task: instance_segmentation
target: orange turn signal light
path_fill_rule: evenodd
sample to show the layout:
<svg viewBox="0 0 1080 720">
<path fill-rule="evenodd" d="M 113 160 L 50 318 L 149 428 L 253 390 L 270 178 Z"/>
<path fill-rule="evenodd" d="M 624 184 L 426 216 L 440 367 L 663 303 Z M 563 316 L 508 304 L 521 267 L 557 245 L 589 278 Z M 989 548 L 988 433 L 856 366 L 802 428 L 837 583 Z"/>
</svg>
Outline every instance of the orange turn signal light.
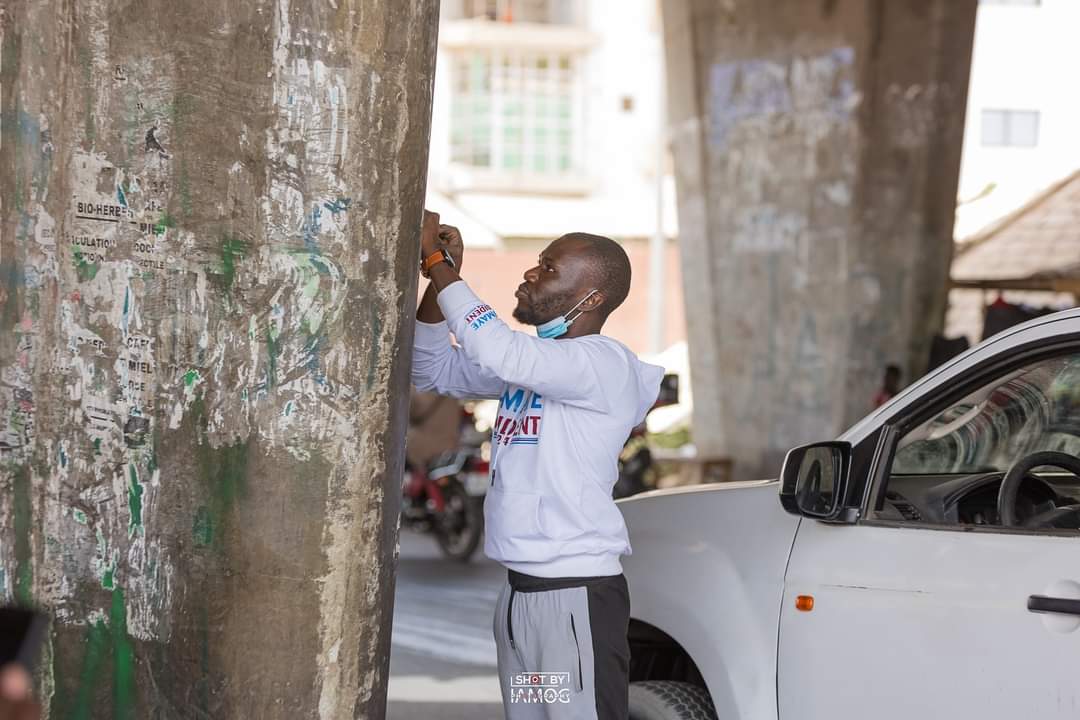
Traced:
<svg viewBox="0 0 1080 720">
<path fill-rule="evenodd" d="M 805 612 L 813 611 L 814 605 L 814 597 L 807 595 L 801 595 L 797 596 L 795 605 L 797 610 Z"/>
</svg>

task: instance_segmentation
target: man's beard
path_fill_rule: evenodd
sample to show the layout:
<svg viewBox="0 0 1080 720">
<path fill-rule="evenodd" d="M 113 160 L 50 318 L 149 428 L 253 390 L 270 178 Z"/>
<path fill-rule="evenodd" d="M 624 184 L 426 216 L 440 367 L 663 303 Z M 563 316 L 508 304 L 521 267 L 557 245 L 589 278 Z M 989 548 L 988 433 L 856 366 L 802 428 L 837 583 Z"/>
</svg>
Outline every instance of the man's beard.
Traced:
<svg viewBox="0 0 1080 720">
<path fill-rule="evenodd" d="M 533 300 L 529 295 L 525 306 L 517 305 L 512 313 L 513 318 L 524 325 L 538 326 L 553 319 L 573 305 L 573 295 L 568 293 L 559 296 L 540 299 L 539 301 Z"/>
</svg>

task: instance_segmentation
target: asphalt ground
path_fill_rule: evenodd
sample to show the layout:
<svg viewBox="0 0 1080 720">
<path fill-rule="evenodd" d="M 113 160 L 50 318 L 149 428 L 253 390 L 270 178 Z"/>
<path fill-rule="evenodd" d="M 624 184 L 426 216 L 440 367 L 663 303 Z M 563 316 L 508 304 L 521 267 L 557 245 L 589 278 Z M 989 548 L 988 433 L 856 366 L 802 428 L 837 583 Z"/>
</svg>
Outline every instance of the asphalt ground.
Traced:
<svg viewBox="0 0 1080 720">
<path fill-rule="evenodd" d="M 471 563 L 464 564 L 442 558 L 432 537 L 402 530 L 394 613 L 387 720 L 502 720 L 503 714 L 496 670 L 496 652 L 492 632 L 493 611 L 498 593 L 506 571 L 478 551 Z"/>
</svg>

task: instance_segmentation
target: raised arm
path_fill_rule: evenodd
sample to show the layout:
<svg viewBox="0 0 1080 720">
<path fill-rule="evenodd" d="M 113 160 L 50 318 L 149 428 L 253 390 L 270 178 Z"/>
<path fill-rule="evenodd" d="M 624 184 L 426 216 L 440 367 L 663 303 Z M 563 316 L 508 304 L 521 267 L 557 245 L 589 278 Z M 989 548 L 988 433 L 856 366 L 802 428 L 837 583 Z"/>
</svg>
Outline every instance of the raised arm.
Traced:
<svg viewBox="0 0 1080 720">
<path fill-rule="evenodd" d="M 449 330 L 437 301 L 438 292 L 433 281 L 426 289 L 418 308 L 411 376 L 412 382 L 419 390 L 436 392 L 460 398 L 491 398 L 500 396 L 505 384 L 500 378 L 484 371 L 465 356 L 461 349 L 451 344 Z M 439 228 L 438 215 L 425 212 L 424 232 L 441 236 L 441 246 L 451 254 L 457 267 L 461 267 L 464 246 L 457 230 L 446 226 Z"/>
<path fill-rule="evenodd" d="M 460 398 L 495 398 L 501 395 L 505 385 L 504 381 L 470 360 L 461 349 L 451 344 L 448 325 L 444 322 L 430 324 L 417 321 L 411 375 L 411 380 L 418 390 L 435 392 Z"/>
<path fill-rule="evenodd" d="M 532 389 L 545 397 L 565 403 L 604 412 L 610 409 L 607 393 L 612 388 L 625 387 L 631 371 L 619 352 L 599 337 L 566 341 L 544 339 L 513 330 L 461 280 L 450 284 L 439 293 L 438 301 L 464 355 L 482 371 L 509 384 Z"/>
<path fill-rule="evenodd" d="M 421 241 L 421 253 L 425 258 L 440 250 L 448 251 L 457 267 L 441 261 L 430 268 L 431 285 L 438 291 L 439 316 L 445 318 L 465 357 L 485 375 L 498 378 L 506 383 L 528 388 L 559 401 L 601 411 L 609 410 L 604 389 L 618 386 L 627 380 L 628 369 L 625 363 L 618 362 L 614 352 L 600 341 L 571 342 L 548 340 L 512 330 L 461 281 L 459 270 L 460 238 L 456 233 L 440 235 L 437 214 L 426 212 Z M 436 317 L 429 304 L 423 310 L 427 319 Z M 598 365 L 604 367 L 605 376 L 602 383 L 597 370 Z"/>
</svg>

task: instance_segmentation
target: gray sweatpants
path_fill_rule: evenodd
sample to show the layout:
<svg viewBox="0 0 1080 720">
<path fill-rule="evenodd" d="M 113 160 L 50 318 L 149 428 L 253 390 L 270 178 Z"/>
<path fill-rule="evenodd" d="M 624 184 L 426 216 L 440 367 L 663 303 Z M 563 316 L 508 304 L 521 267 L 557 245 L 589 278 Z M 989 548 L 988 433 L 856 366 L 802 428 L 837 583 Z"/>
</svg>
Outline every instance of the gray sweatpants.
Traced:
<svg viewBox="0 0 1080 720">
<path fill-rule="evenodd" d="M 540 578 L 510 571 L 496 605 L 494 629 L 505 716 L 508 720 L 628 720 L 629 649 L 627 636 L 630 604 L 625 576 L 582 578 Z"/>
</svg>

